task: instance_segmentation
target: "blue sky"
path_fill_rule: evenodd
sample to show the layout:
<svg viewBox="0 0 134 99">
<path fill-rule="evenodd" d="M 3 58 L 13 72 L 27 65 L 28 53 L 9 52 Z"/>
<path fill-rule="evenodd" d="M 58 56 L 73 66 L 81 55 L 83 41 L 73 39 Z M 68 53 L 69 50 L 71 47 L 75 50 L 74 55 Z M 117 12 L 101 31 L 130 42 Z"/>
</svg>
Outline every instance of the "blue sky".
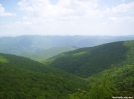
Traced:
<svg viewBox="0 0 134 99">
<path fill-rule="evenodd" d="M 134 35 L 134 0 L 0 0 L 0 36 L 8 36 L 29 35 L 109 35 L 113 36 L 128 35 Z"/>
</svg>

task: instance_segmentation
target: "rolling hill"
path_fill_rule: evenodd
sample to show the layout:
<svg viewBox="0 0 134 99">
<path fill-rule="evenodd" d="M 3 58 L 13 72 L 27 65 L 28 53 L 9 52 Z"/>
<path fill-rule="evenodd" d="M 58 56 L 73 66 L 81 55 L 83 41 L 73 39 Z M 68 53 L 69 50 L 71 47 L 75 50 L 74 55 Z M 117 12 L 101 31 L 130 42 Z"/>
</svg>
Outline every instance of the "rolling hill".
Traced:
<svg viewBox="0 0 134 99">
<path fill-rule="evenodd" d="M 0 54 L 0 99 L 68 99 L 68 94 L 70 94 L 77 91 L 78 88 L 85 88 L 85 86 L 87 83 L 86 81 L 82 79 L 72 75 L 50 67 L 37 62 L 30 59 L 13 55 L 5 54 Z"/>
<path fill-rule="evenodd" d="M 113 97 L 118 97 L 120 96 L 125 97 L 129 97 L 134 98 L 134 69 L 134 40 L 129 41 L 125 41 L 115 42 L 104 44 L 98 46 L 82 48 L 60 54 L 49 59 L 45 60 L 45 64 L 42 64 L 36 61 L 24 57 L 7 54 L 0 54 L 0 99 L 110 99 Z M 50 49 L 47 51 L 41 51 L 36 55 L 47 53 L 46 55 L 53 54 Z M 56 50 L 59 51 L 59 48 L 51 48 Z"/>
<path fill-rule="evenodd" d="M 104 71 L 91 76 L 88 78 L 90 83 L 89 84 L 88 86 L 87 86 L 89 90 L 88 91 L 86 90 L 80 90 L 77 92 L 70 95 L 70 99 L 110 99 L 115 98 L 120 99 L 118 98 L 127 99 L 133 99 L 134 97 L 134 86 L 133 88 L 134 84 L 134 65 L 124 65 L 126 66 L 118 67 L 113 66 L 109 69 L 105 70 Z"/>
<path fill-rule="evenodd" d="M 92 75 L 103 71 L 110 68 L 112 65 L 119 67 L 117 66 L 132 65 L 134 64 L 134 40 L 130 41 L 126 41 L 114 42 L 101 45 L 93 47 L 81 48 L 76 50 L 63 53 L 47 60 L 45 63 L 52 67 L 65 71 L 72 74 L 76 75 L 80 77 L 88 77 Z"/>
<path fill-rule="evenodd" d="M 40 62 L 47 59 L 59 54 L 64 52 L 71 51 L 77 49 L 76 47 L 53 47 L 51 48 L 42 50 L 34 52 L 25 52 L 19 55 L 22 56 L 35 60 Z"/>
<path fill-rule="evenodd" d="M 134 36 L 78 36 L 80 35 L 72 36 L 49 36 L 31 35 L 22 35 L 24 36 L 10 37 L 1 37 L 0 40 L 0 53 L 14 54 L 16 55 L 23 56 L 36 60 L 40 61 L 46 59 L 47 59 L 53 56 L 66 51 L 71 51 L 73 47 L 74 50 L 74 47 L 79 48 L 86 47 L 90 47 L 98 45 L 115 41 L 133 40 L 134 40 Z M 58 47 L 60 48 L 65 47 L 65 49 L 63 49 L 57 53 L 57 49 Z M 51 53 L 54 53 L 50 55 L 47 55 Z M 49 50 L 51 50 L 51 51 L 52 52 L 48 51 Z M 56 49 L 54 50 L 51 49 Z"/>
</svg>

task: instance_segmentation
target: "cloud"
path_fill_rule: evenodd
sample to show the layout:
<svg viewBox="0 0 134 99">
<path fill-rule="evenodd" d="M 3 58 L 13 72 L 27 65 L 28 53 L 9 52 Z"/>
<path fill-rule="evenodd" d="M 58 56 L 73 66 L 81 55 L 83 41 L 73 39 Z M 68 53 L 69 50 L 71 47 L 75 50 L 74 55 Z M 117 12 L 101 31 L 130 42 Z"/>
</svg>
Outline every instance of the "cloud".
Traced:
<svg viewBox="0 0 134 99">
<path fill-rule="evenodd" d="M 25 20 L 29 18 L 27 16 L 23 16 L 23 20 L 24 18 Z"/>
<path fill-rule="evenodd" d="M 113 35 L 128 34 L 128 33 L 133 34 L 134 28 L 133 30 L 134 22 L 134 2 L 130 2 L 125 4 L 126 3 L 121 1 L 117 3 L 119 4 L 117 5 L 112 5 L 114 4 L 109 5 L 109 3 L 105 2 L 104 1 L 105 5 L 100 3 L 101 0 L 57 0 L 57 3 L 51 3 L 50 0 L 22 0 L 17 4 L 20 12 L 24 12 L 23 15 L 17 16 L 20 18 L 18 19 L 23 18 L 20 20 L 16 20 L 16 22 L 9 24 L 7 22 L 7 27 L 3 28 L 3 31 L 7 30 L 7 28 L 10 28 L 12 32 L 17 31 L 19 33 L 39 34 L 50 35 L 48 34 L 55 35 L 57 34 L 62 35 L 109 35 Z M 6 12 L 5 9 L 4 12 Z"/>
<path fill-rule="evenodd" d="M 24 25 L 32 25 L 32 23 L 28 21 L 26 22 L 21 23 Z"/>
<path fill-rule="evenodd" d="M 71 29 L 70 33 L 74 28 L 74 32 L 75 31 L 79 32 L 77 28 L 81 26 L 78 26 L 78 24 L 79 24 L 83 25 L 81 24 L 85 22 L 79 23 L 79 21 L 84 21 L 98 18 L 102 16 L 102 15 L 101 11 L 97 9 L 98 5 L 98 0 L 57 0 L 59 1 L 55 4 L 52 4 L 48 1 L 50 0 L 22 0 L 18 3 L 19 9 L 19 10 L 24 11 L 26 11 L 30 18 L 27 18 L 30 23 L 31 21 L 33 29 L 36 29 L 36 31 L 47 31 L 48 33 L 56 31 L 59 33 L 65 32 L 63 33 L 65 33 Z M 24 16 L 23 19 L 25 19 Z M 48 30 L 49 29 L 51 30 Z"/>
<path fill-rule="evenodd" d="M 118 19 L 115 17 L 109 17 L 109 20 L 116 21 Z"/>
<path fill-rule="evenodd" d="M 111 8 L 107 8 L 104 10 L 104 14 L 132 14 L 133 16 L 134 12 L 134 2 L 129 2 L 131 3 L 125 4 L 126 3 L 120 4 L 117 6 Z"/>
<path fill-rule="evenodd" d="M 16 16 L 16 14 L 14 13 L 6 12 L 4 8 L 3 9 L 2 4 L 0 4 L 0 16 Z"/>
<path fill-rule="evenodd" d="M 121 21 L 119 22 L 125 21 L 129 21 L 134 22 L 134 16 L 129 16 L 125 17 L 109 17 L 109 20 L 114 21 L 119 21 L 117 22 Z"/>
<path fill-rule="evenodd" d="M 31 20 L 33 19 L 35 23 L 40 22 L 42 23 L 46 21 L 71 21 L 87 19 L 97 19 L 103 17 L 107 15 L 111 15 L 116 16 L 116 14 L 121 14 L 121 13 L 125 15 L 130 14 L 134 14 L 134 2 L 131 2 L 127 4 L 123 3 L 117 6 L 111 8 L 99 9 L 100 6 L 98 0 L 57 0 L 59 1 L 55 4 L 51 4 L 49 0 L 22 0 L 18 3 L 19 9 L 19 10 L 24 11 L 26 11 L 31 18 Z M 24 17 L 23 19 L 25 19 Z"/>
<path fill-rule="evenodd" d="M 6 24 L 8 25 L 3 26 L 3 28 L 8 29 L 15 29 L 13 28 L 19 29 L 21 29 L 24 28 L 22 29 L 26 28 L 30 28 L 28 29 L 32 28 L 32 24 L 33 25 L 31 22 L 27 21 L 21 22 L 17 21 L 17 22 Z"/>
<path fill-rule="evenodd" d="M 132 3 L 125 4 L 121 4 L 116 7 L 115 7 L 110 10 L 114 13 L 127 13 L 134 14 L 134 2 L 130 2 Z"/>
<path fill-rule="evenodd" d="M 109 30 L 111 30 L 115 35 L 117 32 L 117 35 L 122 35 L 122 34 L 126 35 L 129 34 L 133 34 L 134 36 L 134 27 L 133 29 L 134 25 L 134 16 L 126 16 L 124 17 L 110 17 L 108 22 L 107 25 L 108 27 L 109 25 Z"/>
<path fill-rule="evenodd" d="M 75 19 L 78 19 L 87 17 L 85 18 L 91 18 L 98 17 L 99 11 L 100 10 L 96 10 L 96 9 L 98 5 L 98 0 L 60 0 L 54 5 L 49 2 L 49 0 L 23 0 L 18 3 L 19 9 L 25 11 L 30 15 L 33 17 L 43 17 L 45 19 L 51 19 L 56 20 L 63 19 L 61 20 L 66 19 L 71 19 L 72 17 L 73 21 Z"/>
</svg>

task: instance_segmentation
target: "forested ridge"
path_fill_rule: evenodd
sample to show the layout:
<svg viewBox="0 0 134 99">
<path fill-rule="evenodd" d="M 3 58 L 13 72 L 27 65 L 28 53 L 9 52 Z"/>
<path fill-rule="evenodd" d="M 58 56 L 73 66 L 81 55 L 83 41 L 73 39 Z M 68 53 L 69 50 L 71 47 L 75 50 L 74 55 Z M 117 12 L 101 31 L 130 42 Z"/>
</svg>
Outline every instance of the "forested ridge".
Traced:
<svg viewBox="0 0 134 99">
<path fill-rule="evenodd" d="M 86 88 L 86 86 L 84 86 L 88 83 L 84 80 L 70 74 L 62 72 L 62 71 L 54 69 L 50 67 L 44 65 L 35 61 L 31 60 L 27 58 L 20 57 L 12 55 L 4 54 L 0 54 L 0 99 L 58 99 L 68 99 L 68 94 L 70 94 L 77 91 L 79 87 L 80 88 Z"/>
<path fill-rule="evenodd" d="M 134 61 L 134 40 L 130 41 L 125 41 L 109 43 L 93 47 L 82 48 L 72 51 L 64 53 L 49 59 L 50 60 L 45 61 L 45 64 L 40 63 L 31 59 L 13 55 L 7 54 L 0 54 L 0 99 L 113 99 L 113 97 L 123 97 L 121 98 L 129 97 L 132 99 L 134 98 Z"/>
<path fill-rule="evenodd" d="M 73 50 L 77 48 L 88 47 L 94 46 L 110 42 L 116 41 L 120 41 L 133 40 L 134 38 L 134 36 L 83 36 L 77 35 L 71 36 L 67 35 L 63 36 L 59 35 L 48 36 L 34 35 L 21 35 L 23 36 L 11 37 L 0 37 L 0 53 L 2 53 L 13 54 L 30 58 L 34 60 L 40 61 L 44 60 L 61 53 L 64 52 Z"/>
<path fill-rule="evenodd" d="M 90 83 L 89 84 L 88 86 L 87 86 L 89 90 L 88 91 L 84 90 L 79 90 L 78 92 L 71 94 L 70 95 L 70 99 L 114 99 L 112 98 L 119 99 L 133 99 L 134 97 L 134 86 L 133 88 L 134 84 L 134 65 L 126 65 L 122 67 L 118 67 L 112 66 L 111 68 L 104 71 L 91 76 L 88 78 Z"/>
<path fill-rule="evenodd" d="M 134 42 L 133 40 L 131 41 L 125 41 L 109 43 L 93 47 L 91 47 L 83 48 L 72 51 L 66 52 L 52 58 L 51 58 L 44 62 L 48 65 L 59 69 L 73 74 L 82 77 L 88 77 L 92 75 L 103 71 L 104 70 L 108 69 L 112 66 L 111 65 L 119 66 L 128 65 L 128 64 L 130 65 L 134 64 Z"/>
<path fill-rule="evenodd" d="M 21 54 L 20 55 L 20 56 L 27 57 L 33 60 L 39 61 L 40 62 L 51 57 L 59 54 L 65 52 L 77 49 L 74 47 L 53 47 L 51 48 L 42 50 L 34 52 L 25 52 Z"/>
</svg>

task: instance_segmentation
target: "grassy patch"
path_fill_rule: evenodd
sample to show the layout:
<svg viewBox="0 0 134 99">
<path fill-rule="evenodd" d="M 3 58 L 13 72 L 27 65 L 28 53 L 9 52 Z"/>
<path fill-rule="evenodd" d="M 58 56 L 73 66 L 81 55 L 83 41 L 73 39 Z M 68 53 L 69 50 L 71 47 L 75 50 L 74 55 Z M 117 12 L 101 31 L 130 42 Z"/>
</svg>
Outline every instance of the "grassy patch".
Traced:
<svg viewBox="0 0 134 99">
<path fill-rule="evenodd" d="M 5 63 L 9 62 L 8 61 L 7 59 L 2 56 L 0 56 L 0 62 Z"/>
</svg>

